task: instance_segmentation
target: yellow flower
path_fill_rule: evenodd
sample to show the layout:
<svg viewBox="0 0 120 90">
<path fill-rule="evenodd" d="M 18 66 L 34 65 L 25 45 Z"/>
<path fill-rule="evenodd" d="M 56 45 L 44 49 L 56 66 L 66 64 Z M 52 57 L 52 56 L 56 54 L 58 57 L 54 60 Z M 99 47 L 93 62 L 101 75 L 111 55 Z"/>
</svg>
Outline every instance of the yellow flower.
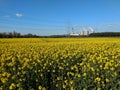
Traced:
<svg viewBox="0 0 120 90">
<path fill-rule="evenodd" d="M 101 88 L 97 88 L 97 90 L 101 90 Z"/>
<path fill-rule="evenodd" d="M 40 86 L 39 85 L 38 90 L 46 90 L 46 88 L 41 86 Z"/>
<path fill-rule="evenodd" d="M 9 80 L 6 78 L 1 78 L 1 82 L 4 83 L 5 83 Z"/>
<path fill-rule="evenodd" d="M 55 72 L 55 70 L 52 70 L 52 72 Z"/>
<path fill-rule="evenodd" d="M 94 73 L 95 69 L 92 67 L 91 68 L 91 69 Z"/>
<path fill-rule="evenodd" d="M 113 71 L 116 69 L 113 67 L 111 67 L 110 70 Z"/>
<path fill-rule="evenodd" d="M 71 85 L 70 90 L 74 90 L 73 85 L 72 87 Z"/>
<path fill-rule="evenodd" d="M 102 82 L 102 86 L 105 87 L 105 84 L 103 80 Z"/>
<path fill-rule="evenodd" d="M 55 88 L 57 89 L 70 89 L 72 90 L 77 89 L 78 86 L 83 78 L 86 84 L 88 78 L 89 79 L 91 83 L 92 81 L 96 84 L 93 88 L 97 90 L 101 90 L 101 88 L 99 87 L 106 88 L 108 84 L 105 83 L 110 83 L 113 78 L 118 77 L 118 76 L 120 69 L 120 39 L 114 38 L 68 38 L 37 38 L 32 39 L 34 38 L 27 39 L 23 38 L 18 39 L 14 38 L 12 39 L 0 39 L 0 86 L 1 84 L 0 89 L 4 89 L 4 85 L 10 85 L 6 88 L 10 89 L 14 89 L 23 90 L 25 86 L 21 84 L 27 80 L 30 84 L 29 88 L 32 87 L 32 83 L 30 82 L 29 81 L 36 81 L 36 85 L 43 84 L 39 86 L 38 87 L 39 90 L 46 90 L 45 86 L 46 84 L 46 79 L 47 81 L 49 72 L 51 77 L 50 78 L 54 80 L 50 82 L 57 87 Z M 16 79 L 18 83 L 13 83 Z M 85 83 L 84 87 L 88 87 L 86 85 Z M 82 89 L 87 90 L 87 88 Z M 53 88 L 50 89 L 54 89 L 54 85 Z M 105 80 L 102 79 L 105 78 Z M 111 74 L 108 73 L 110 72 Z"/>
<path fill-rule="evenodd" d="M 64 83 L 63 86 L 64 90 L 66 87 L 66 85 Z"/>
<path fill-rule="evenodd" d="M 60 80 L 60 77 L 57 77 L 57 80 Z"/>
<path fill-rule="evenodd" d="M 73 84 L 73 80 L 70 80 L 70 84 L 72 85 Z"/>
<path fill-rule="evenodd" d="M 78 78 L 80 78 L 82 76 L 79 74 L 77 74 Z"/>
<path fill-rule="evenodd" d="M 2 86 L 1 88 L 0 86 L 0 90 L 3 90 Z"/>
<path fill-rule="evenodd" d="M 95 81 L 100 82 L 101 80 L 101 78 L 97 77 L 95 80 Z"/>
<path fill-rule="evenodd" d="M 42 90 L 46 90 L 45 86 L 44 88 L 43 86 Z"/>
<path fill-rule="evenodd" d="M 41 90 L 42 88 L 42 86 L 39 86 L 38 89 Z"/>
<path fill-rule="evenodd" d="M 15 89 L 16 86 L 13 82 L 9 87 L 10 90 L 13 89 Z"/>
<path fill-rule="evenodd" d="M 85 88 L 83 88 L 83 90 L 88 90 Z"/>
<path fill-rule="evenodd" d="M 56 87 L 58 87 L 58 84 L 56 84 Z"/>
<path fill-rule="evenodd" d="M 83 75 L 85 78 L 87 74 L 85 73 L 83 73 Z"/>
<path fill-rule="evenodd" d="M 107 83 L 110 82 L 110 81 L 107 77 L 106 80 Z"/>
</svg>

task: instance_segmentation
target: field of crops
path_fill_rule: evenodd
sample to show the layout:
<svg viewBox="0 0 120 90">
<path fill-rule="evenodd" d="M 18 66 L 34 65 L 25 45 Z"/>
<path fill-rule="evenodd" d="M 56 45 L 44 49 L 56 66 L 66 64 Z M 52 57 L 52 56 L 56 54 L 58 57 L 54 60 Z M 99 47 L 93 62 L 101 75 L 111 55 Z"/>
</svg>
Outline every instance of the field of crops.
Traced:
<svg viewBox="0 0 120 90">
<path fill-rule="evenodd" d="M 54 90 L 120 90 L 120 38 L 25 38 L 18 38 L 20 39 L 14 38 L 16 39 L 0 39 L 0 90 Z"/>
</svg>

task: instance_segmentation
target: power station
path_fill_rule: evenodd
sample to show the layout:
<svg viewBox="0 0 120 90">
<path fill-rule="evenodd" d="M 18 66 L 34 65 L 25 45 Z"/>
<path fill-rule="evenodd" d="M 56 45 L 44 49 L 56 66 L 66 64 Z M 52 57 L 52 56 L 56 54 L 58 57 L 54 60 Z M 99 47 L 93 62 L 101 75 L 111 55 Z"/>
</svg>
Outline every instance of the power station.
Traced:
<svg viewBox="0 0 120 90">
<path fill-rule="evenodd" d="M 79 25 L 75 25 L 71 27 L 69 22 L 68 24 L 67 22 L 67 35 L 72 36 L 87 36 L 92 33 L 96 32 L 95 31 L 92 27 L 85 27 L 81 26 L 81 28 Z"/>
</svg>

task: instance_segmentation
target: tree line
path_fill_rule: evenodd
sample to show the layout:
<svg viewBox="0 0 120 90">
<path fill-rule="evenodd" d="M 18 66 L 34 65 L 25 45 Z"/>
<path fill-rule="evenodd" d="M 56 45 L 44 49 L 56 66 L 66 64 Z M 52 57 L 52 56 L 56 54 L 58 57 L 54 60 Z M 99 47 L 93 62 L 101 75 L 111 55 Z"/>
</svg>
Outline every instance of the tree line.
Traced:
<svg viewBox="0 0 120 90">
<path fill-rule="evenodd" d="M 120 32 L 101 32 L 97 33 L 92 33 L 88 36 L 91 37 L 120 37 Z"/>
<path fill-rule="evenodd" d="M 27 34 L 22 35 L 21 33 L 14 31 L 12 32 L 4 32 L 0 33 L 0 38 L 50 38 L 48 37 L 55 38 L 66 37 L 66 35 L 54 35 L 46 36 L 42 36 L 34 34 L 29 33 Z"/>
<path fill-rule="evenodd" d="M 12 32 L 4 32 L 0 33 L 0 38 L 25 38 L 38 37 L 38 36 L 34 34 L 34 35 L 30 33 L 22 35 L 21 33 L 14 31 Z"/>
<path fill-rule="evenodd" d="M 55 38 L 60 38 L 64 37 L 62 38 L 67 37 L 120 37 L 120 32 L 104 32 L 92 33 L 88 35 L 81 35 L 77 36 L 63 35 L 57 35 L 43 36 L 37 35 L 29 33 L 27 34 L 22 35 L 21 33 L 14 31 L 12 32 L 6 32 L 0 33 L 0 38 L 50 38 L 48 37 Z"/>
</svg>

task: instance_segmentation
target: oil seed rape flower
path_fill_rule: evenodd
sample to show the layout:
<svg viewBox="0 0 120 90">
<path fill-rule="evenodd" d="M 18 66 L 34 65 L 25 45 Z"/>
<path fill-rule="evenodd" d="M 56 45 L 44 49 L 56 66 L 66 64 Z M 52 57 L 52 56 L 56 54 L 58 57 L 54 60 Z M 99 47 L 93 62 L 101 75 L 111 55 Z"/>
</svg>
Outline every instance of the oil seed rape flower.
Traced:
<svg viewBox="0 0 120 90">
<path fill-rule="evenodd" d="M 9 87 L 10 90 L 15 88 L 16 86 L 13 82 Z"/>
<path fill-rule="evenodd" d="M 71 86 L 70 90 L 74 90 L 75 89 Z"/>
<path fill-rule="evenodd" d="M 66 87 L 66 85 L 64 83 L 63 86 L 64 90 Z"/>
<path fill-rule="evenodd" d="M 106 80 L 107 83 L 110 82 L 110 81 L 107 77 Z"/>
<path fill-rule="evenodd" d="M 85 88 L 83 88 L 83 90 L 88 90 Z"/>
<path fill-rule="evenodd" d="M 55 38 L 38 38 L 23 39 L 25 38 L 16 39 L 12 38 L 14 39 L 0 39 L 0 89 L 4 90 L 7 89 L 16 89 L 23 90 L 29 88 L 27 89 L 34 90 L 38 89 L 41 90 L 45 90 L 50 88 L 52 90 L 56 89 L 59 90 L 67 89 L 74 90 L 74 89 L 81 90 L 85 90 L 89 89 L 88 86 L 92 85 L 91 90 L 96 89 L 97 90 L 105 89 L 109 87 L 112 89 L 116 86 L 120 89 L 120 86 L 115 84 L 120 84 L 119 83 L 119 80 L 116 80 L 119 76 L 120 70 L 120 39 L 114 38 L 69 38 L 71 39 L 66 38 L 58 39 L 60 38 L 55 39 Z M 109 85 L 113 82 L 114 85 Z M 114 83 L 114 79 L 115 81 L 117 83 L 114 84 Z"/>
<path fill-rule="evenodd" d="M 39 85 L 38 90 L 46 90 L 46 88 L 41 86 L 40 86 Z"/>
<path fill-rule="evenodd" d="M 57 77 L 57 80 L 60 80 L 60 77 Z"/>
<path fill-rule="evenodd" d="M 70 82 L 71 86 L 73 84 L 73 80 L 71 80 Z"/>
<path fill-rule="evenodd" d="M 1 90 L 3 90 L 1 86 L 0 89 Z"/>
<path fill-rule="evenodd" d="M 79 74 L 77 74 L 77 77 L 80 78 L 82 76 Z"/>
<path fill-rule="evenodd" d="M 41 90 L 42 88 L 42 86 L 39 86 L 38 89 Z"/>
<path fill-rule="evenodd" d="M 1 82 L 4 83 L 5 83 L 9 80 L 6 78 L 1 78 Z"/>
<path fill-rule="evenodd" d="M 85 73 L 83 73 L 83 75 L 85 78 L 87 74 Z"/>
<path fill-rule="evenodd" d="M 56 87 L 58 87 L 58 84 L 56 84 Z"/>
<path fill-rule="evenodd" d="M 101 78 L 97 77 L 96 79 L 95 77 L 95 82 L 100 82 L 101 80 Z"/>
</svg>

